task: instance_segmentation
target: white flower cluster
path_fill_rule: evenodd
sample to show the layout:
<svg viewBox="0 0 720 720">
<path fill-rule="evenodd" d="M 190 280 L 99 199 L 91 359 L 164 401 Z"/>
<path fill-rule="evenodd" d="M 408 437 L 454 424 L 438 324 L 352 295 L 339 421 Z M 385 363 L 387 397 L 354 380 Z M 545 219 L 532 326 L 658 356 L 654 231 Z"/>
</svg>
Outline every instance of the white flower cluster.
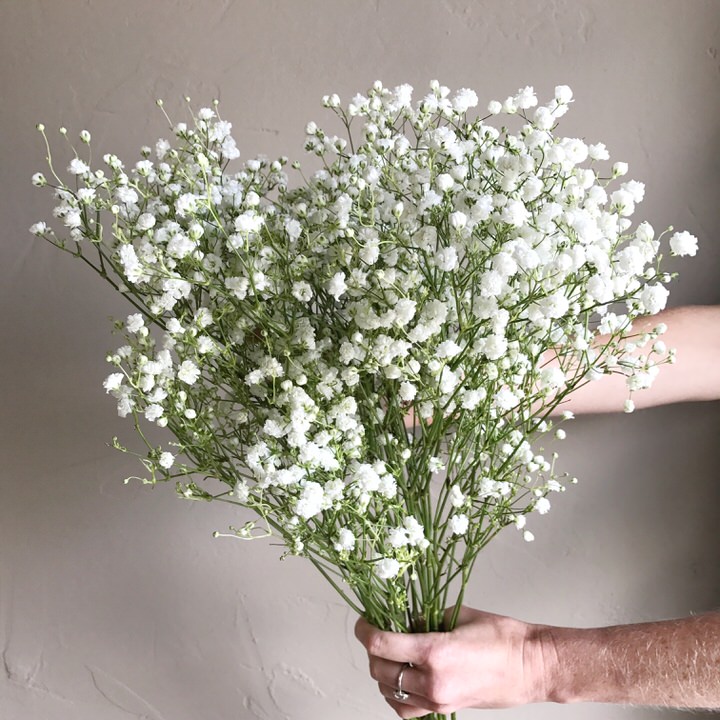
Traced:
<svg viewBox="0 0 720 720">
<path fill-rule="evenodd" d="M 607 147 L 553 134 L 573 98 L 569 88 L 559 85 L 549 103 L 540 106 L 532 87 L 487 107 L 491 117 L 506 114 L 515 132 L 467 115 L 479 102 L 473 90 L 451 91 L 437 82 L 414 104 L 409 85 L 390 90 L 378 83 L 344 107 L 336 95 L 323 100 L 348 128 L 347 138 L 325 133 L 316 123 L 308 123 L 305 149 L 323 159 L 323 168 L 298 187 L 289 187 L 286 160 L 249 159 L 237 173 L 227 173 L 226 163 L 239 155 L 229 124 L 209 108 L 200 110 L 193 126 L 175 125 L 173 142 L 161 139 L 129 171 L 115 155 L 105 155 L 106 170 L 94 170 L 77 156 L 67 166 L 77 190 L 58 179 L 56 215 L 68 239 L 61 239 L 43 222 L 32 227 L 34 233 L 95 263 L 136 306 L 122 328 L 127 342 L 108 358 L 117 368 L 104 383 L 122 415 L 137 415 L 172 430 L 183 461 L 180 475 L 193 470 L 228 484 L 235 499 L 271 520 L 290 548 L 339 565 L 357 588 L 358 573 L 386 581 L 402 577 L 430 552 L 450 557 L 457 546 L 476 552 L 498 528 L 512 524 L 524 530 L 527 512 L 547 513 L 547 493 L 563 489 L 549 460 L 532 448 L 538 435 L 552 431 L 559 440 L 566 434 L 546 418 L 578 384 L 619 371 L 627 376 L 629 393 L 648 386 L 669 353 L 657 339 L 663 328 L 640 336 L 632 332 L 632 319 L 665 307 L 669 276 L 658 268 L 659 239 L 647 221 L 633 227 L 631 217 L 644 195 L 644 184 L 625 178 L 625 163 L 610 165 Z M 163 448 L 152 448 L 146 462 L 160 476 L 171 477 L 177 458 Z M 698 241 L 688 233 L 675 233 L 669 241 L 673 255 L 695 255 Z M 410 414 L 421 424 L 408 435 L 404 422 Z M 32 181 L 40 187 L 49 183 L 40 173 Z"/>
</svg>

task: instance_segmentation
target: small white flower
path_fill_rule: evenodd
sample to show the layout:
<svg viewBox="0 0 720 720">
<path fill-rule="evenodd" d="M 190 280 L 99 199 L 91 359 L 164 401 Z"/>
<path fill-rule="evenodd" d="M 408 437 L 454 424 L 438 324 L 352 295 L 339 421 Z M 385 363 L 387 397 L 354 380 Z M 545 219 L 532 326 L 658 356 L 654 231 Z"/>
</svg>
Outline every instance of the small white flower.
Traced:
<svg viewBox="0 0 720 720">
<path fill-rule="evenodd" d="M 138 162 L 137 162 L 135 167 L 138 174 L 144 177 L 149 177 L 153 170 L 153 163 L 148 160 L 143 160 Z"/>
<path fill-rule="evenodd" d="M 71 228 L 79 228 L 82 224 L 82 216 L 80 211 L 74 209 L 67 212 L 65 216 L 63 221 L 66 227 Z"/>
<path fill-rule="evenodd" d="M 163 139 L 159 139 L 155 145 L 155 149 L 156 155 L 159 160 L 163 160 L 171 148 L 170 144 L 167 140 Z"/>
<path fill-rule="evenodd" d="M 253 211 L 249 211 L 238 216 L 235 220 L 235 229 L 240 233 L 247 234 L 260 232 L 259 231 L 264 223 L 264 218 L 260 215 L 255 214 Z"/>
<path fill-rule="evenodd" d="M 566 376 L 560 368 L 556 367 L 548 367 L 541 370 L 539 380 L 542 387 L 555 389 L 564 387 L 566 381 Z"/>
<path fill-rule="evenodd" d="M 292 295 L 299 301 L 305 303 L 311 301 L 313 294 L 312 287 L 306 281 L 298 281 L 292 284 Z"/>
<path fill-rule="evenodd" d="M 172 258 L 182 259 L 190 255 L 197 246 L 196 242 L 186 235 L 182 233 L 178 233 L 173 236 L 167 245 L 167 252 Z"/>
<path fill-rule="evenodd" d="M 462 395 L 461 407 L 468 410 L 473 410 L 487 397 L 487 391 L 483 388 L 478 389 L 469 389 L 464 391 Z"/>
<path fill-rule="evenodd" d="M 182 217 L 192 214 L 196 211 L 198 198 L 193 193 L 186 193 L 178 197 L 175 203 L 175 209 L 178 215 Z"/>
<path fill-rule="evenodd" d="M 407 533 L 404 528 L 393 528 L 388 531 L 387 538 L 388 543 L 394 548 L 397 549 L 405 546 L 409 544 L 409 541 Z"/>
<path fill-rule="evenodd" d="M 88 205 L 92 203 L 96 196 L 96 190 L 93 188 L 80 188 L 77 192 L 77 196 L 81 203 Z"/>
<path fill-rule="evenodd" d="M 555 319 L 563 317 L 569 310 L 569 301 L 562 292 L 556 292 L 539 301 L 538 304 L 544 316 L 546 317 Z"/>
<path fill-rule="evenodd" d="M 628 191 L 621 188 L 613 192 L 610 197 L 610 200 L 614 208 L 616 208 L 620 215 L 627 217 L 633 214 L 635 207 L 635 203 L 634 196 Z"/>
<path fill-rule="evenodd" d="M 239 300 L 244 300 L 247 296 L 250 283 L 247 278 L 237 277 L 227 277 L 224 283 L 226 288 Z"/>
<path fill-rule="evenodd" d="M 460 381 L 458 374 L 452 371 L 448 366 L 444 366 L 441 373 L 439 387 L 441 393 L 446 394 L 452 393 Z"/>
<path fill-rule="evenodd" d="M 533 118 L 535 126 L 541 130 L 550 130 L 553 126 L 555 119 L 550 110 L 544 106 L 540 106 L 535 111 Z"/>
<path fill-rule="evenodd" d="M 549 510 L 551 505 L 549 500 L 545 497 L 541 497 L 536 501 L 534 509 L 540 514 L 546 514 Z"/>
<path fill-rule="evenodd" d="M 504 207 L 501 213 L 501 219 L 505 222 L 515 227 L 521 227 L 529 218 L 531 214 L 524 204 L 521 200 L 510 200 Z"/>
<path fill-rule="evenodd" d="M 319 513 L 323 509 L 324 497 L 324 492 L 322 486 L 318 483 L 314 481 L 307 481 L 303 487 L 300 497 L 297 502 L 296 511 L 299 516 L 307 519 Z"/>
<path fill-rule="evenodd" d="M 139 313 L 135 313 L 128 316 L 126 322 L 126 329 L 131 333 L 138 333 L 141 329 L 145 327 L 143 315 Z"/>
<path fill-rule="evenodd" d="M 398 392 L 400 399 L 404 402 L 411 402 L 415 398 L 417 393 L 417 389 L 414 384 L 407 381 L 403 381 L 400 385 Z"/>
<path fill-rule="evenodd" d="M 362 463 L 356 467 L 352 477 L 358 488 L 361 492 L 372 492 L 376 491 L 380 488 L 381 480 L 377 471 L 370 464 Z"/>
<path fill-rule="evenodd" d="M 629 168 L 628 163 L 624 162 L 617 162 L 613 166 L 612 171 L 613 177 L 619 177 L 623 176 L 627 174 Z"/>
<path fill-rule="evenodd" d="M 634 412 L 635 408 L 635 404 L 634 403 L 631 399 L 627 399 L 624 403 L 623 411 L 626 413 L 630 413 Z"/>
<path fill-rule="evenodd" d="M 669 292 L 667 288 L 659 283 L 652 285 L 646 285 L 641 292 L 640 299 L 648 314 L 656 314 L 665 308 Z"/>
<path fill-rule="evenodd" d="M 445 466 L 441 459 L 433 456 L 429 460 L 428 464 L 428 468 L 432 474 L 438 473 L 445 469 Z"/>
<path fill-rule="evenodd" d="M 162 467 L 166 469 L 171 468 L 174 463 L 175 457 L 172 453 L 168 452 L 161 452 L 158 463 Z"/>
<path fill-rule="evenodd" d="M 69 165 L 67 169 L 69 173 L 76 175 L 81 175 L 89 172 L 90 170 L 89 166 L 83 161 L 78 158 L 75 158 L 71 160 Z"/>
<path fill-rule="evenodd" d="M 607 160 L 610 158 L 609 153 L 604 143 L 599 143 L 595 144 L 588 145 L 588 152 L 591 159 L 596 161 Z"/>
<path fill-rule="evenodd" d="M 624 182 L 621 187 L 625 191 L 630 193 L 635 203 L 640 203 L 644 199 L 645 189 L 645 184 L 631 179 L 630 181 Z"/>
<path fill-rule="evenodd" d="M 446 340 L 439 344 L 436 349 L 436 355 L 440 358 L 452 358 L 459 354 L 462 350 L 458 344 L 451 340 Z"/>
<path fill-rule="evenodd" d="M 214 353 L 216 350 L 216 345 L 214 341 L 209 337 L 204 335 L 198 338 L 197 345 L 197 349 L 200 354 L 205 354 Z"/>
<path fill-rule="evenodd" d="M 456 484 L 451 487 L 450 498 L 451 503 L 453 507 L 458 508 L 462 507 L 465 502 L 466 498 L 461 491 L 459 485 Z"/>
<path fill-rule="evenodd" d="M 496 393 L 494 398 L 496 406 L 502 411 L 507 411 L 517 406 L 520 402 L 520 398 L 508 388 L 502 388 Z"/>
<path fill-rule="evenodd" d="M 298 240 L 302 233 L 302 227 L 298 220 L 294 218 L 286 220 L 284 224 L 285 228 L 289 238 L 293 242 Z"/>
<path fill-rule="evenodd" d="M 236 482 L 231 494 L 238 498 L 241 502 L 246 502 L 249 497 L 250 493 L 250 489 L 244 481 L 240 480 Z"/>
<path fill-rule="evenodd" d="M 454 515 L 450 519 L 450 525 L 453 535 L 464 535 L 467 531 L 469 524 L 469 520 L 466 514 L 463 513 Z"/>
<path fill-rule="evenodd" d="M 183 361 L 178 369 L 177 376 L 183 382 L 189 385 L 193 385 L 198 379 L 200 375 L 200 371 L 196 364 L 190 360 Z"/>
<path fill-rule="evenodd" d="M 428 543 L 425 537 L 423 527 L 414 516 L 407 516 L 403 521 L 404 530 L 406 534 L 408 543 L 412 546 L 422 549 L 426 549 L 428 547 Z"/>
<path fill-rule="evenodd" d="M 115 190 L 115 194 L 119 202 L 128 205 L 134 205 L 138 200 L 138 196 L 137 192 L 134 188 L 127 186 L 120 186 Z"/>
<path fill-rule="evenodd" d="M 403 327 L 409 323 L 414 317 L 416 310 L 417 302 L 413 300 L 405 298 L 400 298 L 393 309 L 395 313 L 395 323 L 401 327 Z"/>
<path fill-rule="evenodd" d="M 328 293 L 334 297 L 338 301 L 347 290 L 346 277 L 344 272 L 338 272 L 328 281 L 327 286 Z"/>
<path fill-rule="evenodd" d="M 395 103 L 401 108 L 408 108 L 411 106 L 413 87 L 408 84 L 403 84 L 394 88 Z M 337 95 L 332 95 L 329 99 L 330 107 L 338 107 L 332 104 L 337 100 L 337 104 L 339 104 L 339 99 Z"/>
<path fill-rule="evenodd" d="M 564 138 L 561 144 L 566 160 L 574 165 L 577 165 L 585 161 L 588 155 L 588 150 L 587 146 L 582 140 L 575 138 Z"/>
<path fill-rule="evenodd" d="M 439 191 L 443 193 L 448 191 L 453 187 L 454 183 L 452 176 L 446 173 L 443 173 L 438 176 L 436 180 L 436 185 Z"/>
<path fill-rule="evenodd" d="M 150 213 L 142 213 L 138 218 L 136 222 L 136 226 L 139 231 L 144 232 L 150 229 L 155 226 L 156 222 L 155 216 Z"/>
<path fill-rule="evenodd" d="M 377 576 L 382 579 L 391 579 L 397 576 L 401 569 L 400 563 L 395 558 L 383 558 L 375 563 L 374 569 Z"/>
<path fill-rule="evenodd" d="M 144 412 L 145 417 L 147 420 L 152 422 L 157 420 L 163 416 L 164 411 L 161 405 L 157 404 L 148 405 Z"/>
<path fill-rule="evenodd" d="M 698 241 L 695 236 L 686 231 L 681 232 L 677 232 L 672 235 L 669 242 L 673 255 L 682 256 L 695 256 L 698 248 Z"/>
<path fill-rule="evenodd" d="M 457 230 L 463 229 L 467 224 L 467 215 L 459 210 L 455 212 L 451 213 L 448 219 L 451 227 Z"/>
<path fill-rule="evenodd" d="M 452 104 L 453 108 L 457 113 L 461 114 L 465 113 L 469 109 L 477 106 L 478 102 L 478 96 L 472 89 L 463 88 L 458 90 L 452 100 Z"/>
<path fill-rule="evenodd" d="M 124 373 L 112 373 L 107 377 L 103 383 L 103 386 L 108 394 L 111 392 L 118 389 L 122 384 L 125 377 Z"/>
<path fill-rule="evenodd" d="M 573 97 L 573 93 L 570 87 L 566 85 L 559 85 L 555 87 L 555 98 L 558 103 L 566 104 L 570 102 Z"/>
<path fill-rule="evenodd" d="M 41 236 L 50 229 L 45 222 L 39 222 L 32 225 L 29 229 L 30 233 L 37 236 Z"/>
<path fill-rule="evenodd" d="M 530 531 L 529 530 L 525 530 L 523 534 L 523 539 L 527 542 L 532 542 L 536 539 L 535 538 L 534 534 Z"/>
<path fill-rule="evenodd" d="M 368 265 L 372 265 L 376 263 L 379 257 L 380 252 L 379 250 L 379 246 L 376 241 L 372 241 L 363 246 L 360 250 L 359 255 L 362 261 Z"/>
<path fill-rule="evenodd" d="M 206 307 L 200 307 L 195 314 L 195 322 L 199 328 L 204 329 L 209 326 L 213 323 L 213 319 L 212 312 Z"/>
<path fill-rule="evenodd" d="M 519 109 L 528 109 L 537 105 L 537 99 L 533 86 L 527 86 L 520 89 L 515 97 L 515 101 Z"/>
<path fill-rule="evenodd" d="M 351 551 L 354 549 L 356 542 L 356 538 L 352 531 L 347 528 L 342 528 L 338 534 L 338 539 L 334 546 L 338 552 L 347 551 Z"/>
<path fill-rule="evenodd" d="M 435 265 L 441 270 L 448 272 L 453 271 L 458 265 L 458 256 L 456 248 L 453 246 L 439 248 L 435 256 Z"/>
<path fill-rule="evenodd" d="M 518 111 L 518 107 L 516 98 L 512 96 L 508 96 L 502 105 L 502 109 L 504 113 L 509 114 L 514 114 Z"/>
</svg>

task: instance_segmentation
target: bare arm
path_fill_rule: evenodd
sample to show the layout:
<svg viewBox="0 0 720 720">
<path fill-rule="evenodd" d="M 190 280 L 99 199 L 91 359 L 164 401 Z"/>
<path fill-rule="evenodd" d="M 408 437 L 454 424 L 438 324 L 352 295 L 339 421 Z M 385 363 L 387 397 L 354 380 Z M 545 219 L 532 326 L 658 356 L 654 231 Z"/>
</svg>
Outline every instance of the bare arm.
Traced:
<svg viewBox="0 0 720 720">
<path fill-rule="evenodd" d="M 720 399 L 720 306 L 689 306 L 667 310 L 657 315 L 643 318 L 634 323 L 633 331 L 651 330 L 661 323 L 667 324 L 667 330 L 662 339 L 668 347 L 678 350 L 676 363 L 663 365 L 651 388 L 637 391 L 633 395 L 634 406 L 641 408 L 680 402 Z M 623 376 L 613 375 L 588 384 L 574 391 L 562 406 L 562 410 L 570 410 L 577 414 L 621 411 L 628 396 L 628 390 Z"/>
<path fill-rule="evenodd" d="M 691 708 L 720 709 L 720 611 L 677 620 L 595 629 L 548 628 L 540 632 L 548 670 L 548 698 L 558 702 L 588 701 Z"/>
<path fill-rule="evenodd" d="M 400 634 L 379 631 L 361 619 L 356 626 L 356 634 L 368 651 L 371 676 L 378 681 L 379 690 L 401 718 L 412 718 L 431 712 L 449 713 L 464 707 L 495 708 L 538 702 L 596 702 L 711 709 L 720 709 L 720 612 L 654 623 L 587 629 L 563 628 L 536 625 L 463 607 L 456 629 L 448 633 Z M 402 703 L 393 697 L 398 675 L 405 662 L 414 663 L 403 674 L 403 689 L 410 694 Z"/>
<path fill-rule="evenodd" d="M 633 327 L 636 332 L 650 331 L 662 322 L 668 327 L 662 338 L 668 348 L 677 350 L 677 358 L 675 363 L 662 366 L 651 388 L 635 391 L 632 398 L 637 409 L 679 402 L 720 400 L 720 306 L 686 306 L 669 310 L 637 320 Z M 567 410 L 580 414 L 615 412 L 622 411 L 629 394 L 624 375 L 608 375 L 597 381 L 592 381 L 574 391 L 557 409 L 558 413 Z M 407 428 L 417 423 L 411 411 L 404 420 Z"/>
</svg>

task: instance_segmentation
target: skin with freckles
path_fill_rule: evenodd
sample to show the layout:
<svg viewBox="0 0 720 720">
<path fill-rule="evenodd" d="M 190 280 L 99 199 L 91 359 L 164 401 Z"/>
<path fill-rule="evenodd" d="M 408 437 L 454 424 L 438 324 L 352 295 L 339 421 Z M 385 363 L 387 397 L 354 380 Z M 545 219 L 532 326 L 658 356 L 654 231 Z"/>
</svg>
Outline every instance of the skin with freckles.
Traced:
<svg viewBox="0 0 720 720">
<path fill-rule="evenodd" d="M 368 652 L 370 672 L 385 699 L 401 718 L 415 718 L 431 712 L 448 714 L 464 707 L 499 708 L 538 702 L 600 702 L 720 710 L 720 612 L 658 622 L 599 628 L 565 628 L 531 624 L 462 606 L 455 629 L 448 633 L 401 634 L 381 631 L 360 618 L 355 633 Z M 678 402 L 719 400 L 720 390 L 720 306 L 692 306 L 668 310 L 635 322 L 634 332 L 649 331 L 660 323 L 668 325 L 662 341 L 677 351 L 677 362 L 662 367 L 652 387 L 633 394 L 636 409 Z M 629 393 L 623 377 L 615 375 L 590 383 L 572 393 L 560 409 L 580 414 L 621 411 Z M 400 703 L 393 695 L 401 668 L 409 661 L 402 684 L 409 697 Z M 409 417 L 406 423 L 412 427 L 415 418 Z"/>
</svg>

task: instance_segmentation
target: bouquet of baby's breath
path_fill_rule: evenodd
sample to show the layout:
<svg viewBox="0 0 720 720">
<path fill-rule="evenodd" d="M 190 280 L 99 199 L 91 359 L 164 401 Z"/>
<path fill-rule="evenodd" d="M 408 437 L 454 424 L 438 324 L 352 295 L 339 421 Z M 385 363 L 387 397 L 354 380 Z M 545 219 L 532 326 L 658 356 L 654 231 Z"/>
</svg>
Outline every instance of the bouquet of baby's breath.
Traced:
<svg viewBox="0 0 720 720">
<path fill-rule="evenodd" d="M 632 320 L 665 307 L 669 276 L 659 270 L 659 242 L 648 222 L 632 227 L 630 217 L 645 191 L 642 182 L 616 180 L 628 171 L 624 162 L 609 166 L 606 146 L 553 134 L 572 99 L 571 89 L 559 85 L 551 102 L 539 108 L 532 87 L 489 107 L 485 117 L 470 117 L 478 96 L 466 88 L 452 95 L 438 83 L 414 106 L 409 85 L 388 90 L 378 83 L 344 107 L 334 94 L 323 101 L 346 129 L 341 138 L 308 124 L 306 149 L 320 158 L 322 169 L 294 184 L 287 178 L 287 158 L 247 160 L 237 172 L 229 168 L 239 151 L 216 105 L 171 128 L 173 141 L 160 140 L 129 170 L 116 155 L 105 155 L 103 171 L 75 152 L 65 182 L 50 165 L 53 182 L 38 173 L 33 183 L 54 188 L 62 235 L 40 222 L 30 230 L 89 264 L 135 307 L 119 328 L 126 342 L 107 358 L 115 368 L 103 384 L 148 446 L 140 455 L 148 483 L 175 479 L 182 497 L 235 504 L 251 510 L 257 519 L 232 530 L 240 538 L 277 535 L 291 554 L 306 556 L 354 609 L 379 627 L 401 631 L 450 629 L 442 610 L 459 602 L 477 554 L 504 526 L 515 526 L 529 542 L 528 516 L 549 511 L 549 495 L 563 490 L 563 478 L 554 471 L 555 452 L 546 457 L 536 443 L 546 434 L 562 440 L 560 405 L 573 389 L 609 373 L 623 373 L 630 392 L 650 385 L 659 364 L 673 358 L 658 338 L 665 328 L 634 334 Z M 695 238 L 678 232 L 669 240 L 673 254 L 695 254 Z M 146 438 L 145 422 L 169 429 L 172 439 L 159 446 Z M 515 130 L 487 123 L 489 117 L 504 115 Z"/>
</svg>

